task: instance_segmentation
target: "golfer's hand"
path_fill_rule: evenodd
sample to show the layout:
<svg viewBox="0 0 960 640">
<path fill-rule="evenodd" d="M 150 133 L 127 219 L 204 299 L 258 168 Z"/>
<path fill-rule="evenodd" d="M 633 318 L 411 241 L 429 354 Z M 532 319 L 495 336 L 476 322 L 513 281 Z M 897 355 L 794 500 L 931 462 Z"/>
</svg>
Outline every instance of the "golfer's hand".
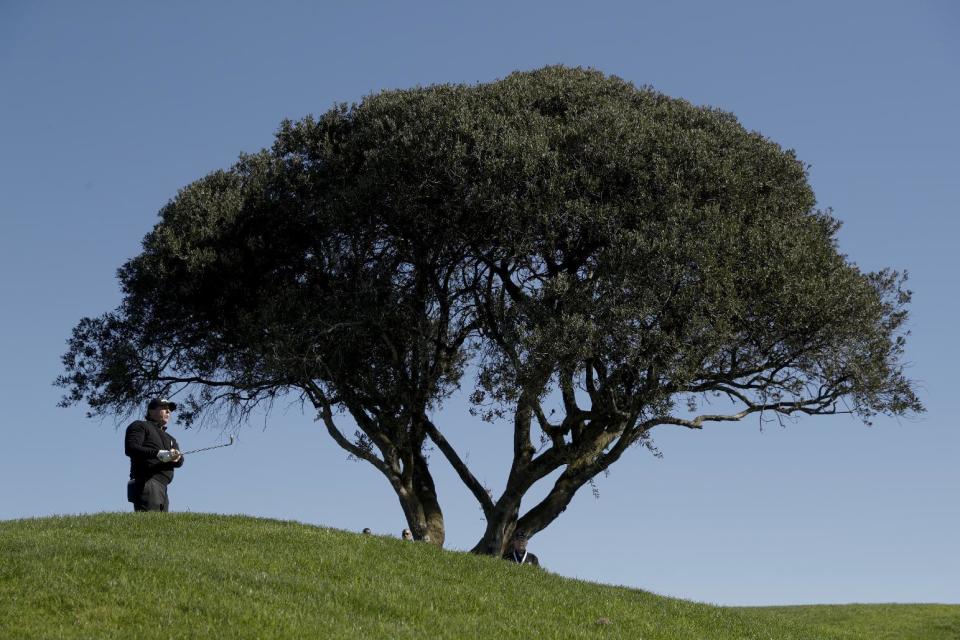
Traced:
<svg viewBox="0 0 960 640">
<path fill-rule="evenodd" d="M 183 457 L 181 452 L 177 449 L 171 449 L 170 452 L 172 456 L 171 462 L 175 462 L 173 463 L 179 462 L 182 457 Z"/>
<path fill-rule="evenodd" d="M 165 463 L 173 461 L 174 456 L 173 453 L 177 450 L 159 450 L 157 456 L 160 461 Z"/>
</svg>

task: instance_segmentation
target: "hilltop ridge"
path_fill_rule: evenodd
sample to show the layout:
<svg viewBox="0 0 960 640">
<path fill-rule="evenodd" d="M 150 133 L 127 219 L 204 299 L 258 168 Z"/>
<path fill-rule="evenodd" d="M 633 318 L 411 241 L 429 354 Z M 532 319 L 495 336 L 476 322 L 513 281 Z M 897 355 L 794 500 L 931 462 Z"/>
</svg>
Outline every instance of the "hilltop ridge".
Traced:
<svg viewBox="0 0 960 640">
<path fill-rule="evenodd" d="M 663 597 L 645 591 L 579 581 L 489 558 L 376 536 L 367 536 L 297 523 L 247 517 L 182 513 L 168 514 L 106 514 L 0 521 L 0 638 L 311 638 L 641 638 L 645 640 L 761 639 L 765 640 L 952 639 L 960 637 L 960 605 L 912 605 L 859 607 L 727 608 Z"/>
</svg>

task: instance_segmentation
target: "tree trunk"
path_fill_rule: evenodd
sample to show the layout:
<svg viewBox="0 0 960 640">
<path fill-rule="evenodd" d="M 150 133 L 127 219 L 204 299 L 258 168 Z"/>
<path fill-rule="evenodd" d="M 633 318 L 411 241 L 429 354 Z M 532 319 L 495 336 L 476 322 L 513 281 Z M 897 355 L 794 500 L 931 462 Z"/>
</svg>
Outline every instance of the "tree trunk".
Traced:
<svg viewBox="0 0 960 640">
<path fill-rule="evenodd" d="M 414 460 L 412 479 L 408 486 L 399 481 L 394 486 L 411 532 L 415 540 L 421 540 L 442 547 L 445 541 L 445 529 L 443 515 L 438 499 L 434 483 L 428 469 L 426 461 L 421 455 L 415 455 Z"/>
<path fill-rule="evenodd" d="M 497 557 L 502 556 L 511 537 L 516 527 L 517 517 L 517 511 L 513 510 L 512 514 L 496 514 L 495 518 L 488 520 L 485 532 L 482 537 L 471 550 L 472 553 Z"/>
<path fill-rule="evenodd" d="M 594 475 L 590 472 L 578 471 L 568 467 L 555 483 L 548 495 L 525 513 L 522 517 L 518 517 L 522 494 L 501 498 L 488 521 L 484 535 L 471 551 L 474 553 L 499 557 L 506 551 L 514 531 L 521 529 L 531 536 L 543 530 L 565 511 L 577 491 Z"/>
</svg>

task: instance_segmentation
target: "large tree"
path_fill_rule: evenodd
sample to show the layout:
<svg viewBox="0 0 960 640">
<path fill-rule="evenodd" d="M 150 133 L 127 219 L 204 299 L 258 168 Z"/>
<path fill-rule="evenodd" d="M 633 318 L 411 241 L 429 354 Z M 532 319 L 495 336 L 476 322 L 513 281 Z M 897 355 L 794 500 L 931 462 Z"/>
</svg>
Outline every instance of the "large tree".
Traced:
<svg viewBox="0 0 960 640">
<path fill-rule="evenodd" d="M 759 134 L 746 131 L 729 113 L 692 105 L 593 71 L 552 67 L 483 85 L 430 87 L 383 93 L 280 128 L 274 146 L 189 185 L 164 208 L 140 255 L 119 270 L 125 299 L 119 309 L 77 325 L 65 356 L 64 403 L 85 402 L 98 414 L 129 413 L 154 392 L 186 398 L 188 422 L 225 409 L 241 420 L 254 406 L 294 392 L 313 407 L 336 443 L 380 471 L 393 486 L 415 536 L 443 544 L 443 516 L 424 449 L 432 440 L 480 504 L 488 523 L 474 550 L 498 555 L 517 525 L 535 534 L 556 519 L 579 489 L 638 443 L 652 448 L 651 431 L 662 424 L 697 429 L 710 422 L 735 422 L 751 414 L 902 414 L 923 410 L 901 364 L 908 294 L 897 272 L 863 273 L 836 249 L 837 221 L 817 208 L 802 162 Z M 483 416 L 506 418 L 513 427 L 512 463 L 499 496 L 487 491 L 429 415 L 457 388 L 468 392 Z M 521 504 L 532 486 L 553 476 L 547 495 L 534 505 Z M 461 379 L 470 362 L 478 373 L 473 381 Z"/>
</svg>

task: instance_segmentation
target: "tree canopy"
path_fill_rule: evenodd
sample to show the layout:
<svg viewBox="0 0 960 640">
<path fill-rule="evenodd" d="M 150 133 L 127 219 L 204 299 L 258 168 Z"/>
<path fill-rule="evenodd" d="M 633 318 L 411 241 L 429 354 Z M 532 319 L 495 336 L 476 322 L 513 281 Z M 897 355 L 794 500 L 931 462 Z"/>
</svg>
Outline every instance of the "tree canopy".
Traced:
<svg viewBox="0 0 960 640">
<path fill-rule="evenodd" d="M 838 221 L 817 206 L 803 162 L 759 133 L 746 131 L 730 113 L 691 104 L 592 70 L 549 67 L 487 84 L 438 86 L 383 92 L 298 122 L 283 122 L 272 146 L 189 185 L 164 207 L 140 254 L 118 271 L 124 298 L 119 309 L 77 324 L 64 357 L 64 404 L 85 402 L 94 414 L 128 414 L 154 393 L 183 398 L 187 423 L 224 410 L 241 420 L 253 407 L 294 392 L 311 405 L 337 445 L 379 470 L 392 485 L 415 536 L 443 544 L 443 515 L 424 448 L 434 443 L 480 504 L 487 522 L 474 550 L 498 555 L 518 525 L 532 535 L 556 519 L 579 489 L 637 444 L 652 447 L 651 430 L 664 424 L 695 429 L 760 412 L 775 416 L 851 412 L 863 418 L 923 411 L 902 363 L 908 293 L 897 271 L 863 272 L 837 249 Z M 487 491 L 448 440 L 438 407 L 459 388 L 469 393 L 481 415 L 507 419 L 514 429 L 510 470 L 500 496 Z M 558 471 L 545 498 L 533 505 L 521 504 L 531 486 Z"/>
</svg>

